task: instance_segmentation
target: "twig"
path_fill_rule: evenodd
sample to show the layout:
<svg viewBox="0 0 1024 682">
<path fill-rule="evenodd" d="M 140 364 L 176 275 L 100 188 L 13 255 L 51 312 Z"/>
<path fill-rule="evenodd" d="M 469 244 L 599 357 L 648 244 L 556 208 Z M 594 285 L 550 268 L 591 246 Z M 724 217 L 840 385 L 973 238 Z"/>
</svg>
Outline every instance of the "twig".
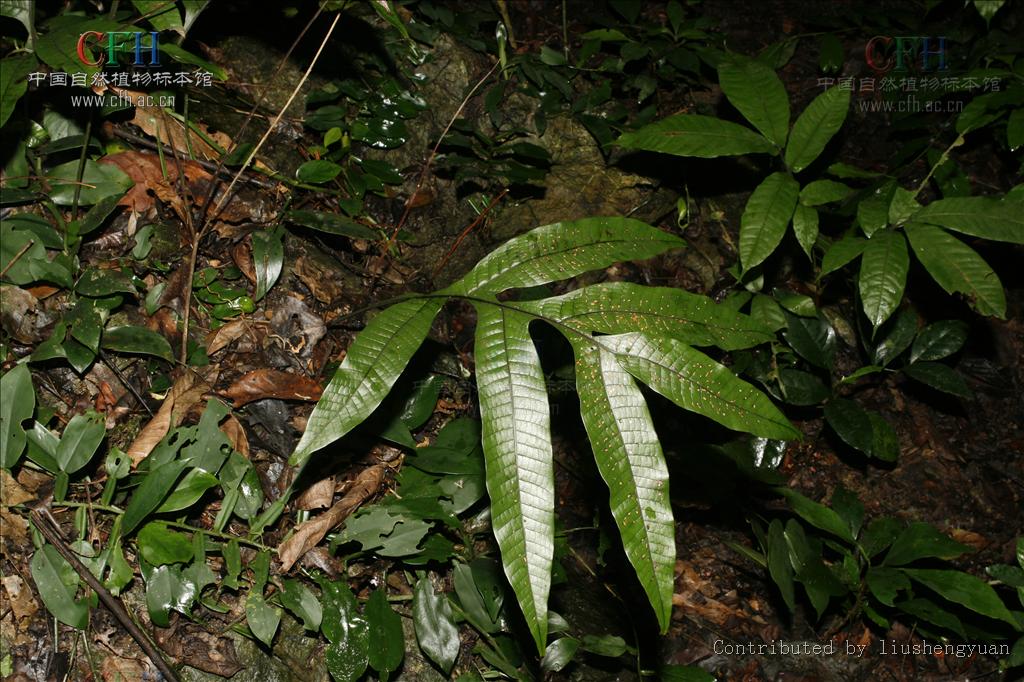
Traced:
<svg viewBox="0 0 1024 682">
<path fill-rule="evenodd" d="M 146 410 L 150 417 L 155 416 L 152 410 L 135 387 L 127 379 L 116 365 L 108 359 L 104 351 L 100 348 L 99 355 L 104 363 L 115 375 L 118 379 L 133 396 L 139 404 Z"/>
<path fill-rule="evenodd" d="M 498 202 L 510 191 L 506 188 L 490 201 L 487 206 L 480 214 L 459 236 L 453 245 L 436 267 L 432 273 L 435 278 L 445 266 L 461 244 L 464 239 L 479 225 L 484 221 L 489 213 Z"/>
<path fill-rule="evenodd" d="M 68 547 L 59 528 L 52 520 L 39 509 L 34 509 L 31 513 L 33 524 L 47 540 L 97 594 L 101 600 L 111 613 L 135 640 L 167 680 L 174 682 L 180 682 L 178 675 L 166 661 L 147 635 L 132 619 L 120 600 L 111 594 Z"/>
<path fill-rule="evenodd" d="M 30 239 L 12 258 L 4 268 L 0 272 L 0 277 L 3 277 L 8 271 L 29 249 L 35 242 L 35 239 Z"/>
</svg>

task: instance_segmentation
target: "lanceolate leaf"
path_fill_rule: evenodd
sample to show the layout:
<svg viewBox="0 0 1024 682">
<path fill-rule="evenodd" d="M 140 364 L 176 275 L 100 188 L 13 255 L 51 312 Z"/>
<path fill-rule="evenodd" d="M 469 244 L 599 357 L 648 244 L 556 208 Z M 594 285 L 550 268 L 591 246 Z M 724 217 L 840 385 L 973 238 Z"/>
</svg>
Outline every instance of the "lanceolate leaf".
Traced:
<svg viewBox="0 0 1024 682">
<path fill-rule="evenodd" d="M 789 126 L 790 110 L 788 96 L 782 83 L 772 69 L 754 60 L 724 60 L 718 66 L 719 81 L 723 91 L 733 106 L 769 140 L 780 148 L 785 144 Z"/>
<path fill-rule="evenodd" d="M 902 569 L 909 577 L 933 590 L 948 600 L 962 605 L 980 614 L 1009 623 L 1013 627 L 1019 630 L 1020 626 L 991 586 L 983 580 L 961 571 L 934 569 Z"/>
<path fill-rule="evenodd" d="M 750 153 L 772 153 L 776 150 L 771 142 L 744 126 L 709 116 L 682 114 L 664 119 L 623 135 L 615 143 L 626 148 L 668 153 L 681 156 L 711 158 L 720 156 L 739 155 Z"/>
<path fill-rule="evenodd" d="M 902 299 L 909 265 L 909 257 L 905 237 L 896 231 L 883 231 L 875 234 L 868 242 L 862 257 L 859 281 L 859 289 L 865 314 L 875 328 L 882 324 L 896 309 Z"/>
<path fill-rule="evenodd" d="M 819 232 L 819 215 L 816 209 L 805 205 L 801 203 L 796 206 L 792 219 L 793 227 L 797 240 L 807 257 L 813 261 L 812 250 L 817 240 Z"/>
<path fill-rule="evenodd" d="M 1006 305 L 1005 294 L 999 278 L 989 265 L 970 247 L 938 227 L 917 223 L 906 225 L 905 231 L 918 258 L 938 284 L 949 293 L 960 292 L 970 297 L 975 308 L 982 314 L 1005 318 Z"/>
<path fill-rule="evenodd" d="M 812 101 L 794 123 L 785 152 L 785 161 L 792 172 L 799 172 L 811 164 L 820 154 L 829 141 L 841 127 L 845 119 L 850 102 L 850 91 L 834 87 L 827 90 Z"/>
<path fill-rule="evenodd" d="M 554 539 L 554 481 L 549 409 L 544 375 L 528 327 L 531 317 L 496 305 L 478 302 L 475 353 L 488 493 L 490 497 L 493 530 L 500 549 L 505 572 L 516 595 L 540 653 L 544 652 L 547 636 L 547 599 L 550 586 Z"/>
<path fill-rule="evenodd" d="M 13 468 L 20 457 L 26 445 L 26 435 L 21 423 L 31 417 L 35 408 L 35 394 L 33 389 L 31 376 L 27 363 L 16 366 L 0 378 L 0 468 Z"/>
<path fill-rule="evenodd" d="M 916 221 L 937 225 L 966 234 L 992 240 L 1024 244 L 1024 204 L 1008 200 L 1002 201 L 987 197 L 954 197 L 935 201 L 916 212 L 912 217 Z"/>
<path fill-rule="evenodd" d="M 682 239 L 634 219 L 609 217 L 605 218 L 591 218 L 542 226 L 509 241 L 485 257 L 461 280 L 444 292 L 459 295 L 472 295 L 484 292 L 495 294 L 510 288 L 528 287 L 573 277 L 588 271 L 606 267 L 620 261 L 647 259 L 672 248 L 685 246 Z"/>
<path fill-rule="evenodd" d="M 585 333 L 594 332 L 609 334 L 639 331 L 657 335 L 670 336 L 690 345 L 703 346 L 717 346 L 725 350 L 738 350 L 774 340 L 774 335 L 770 329 L 750 317 L 717 305 L 710 298 L 674 288 L 649 287 L 623 282 L 593 285 L 572 291 L 564 295 L 516 305 L 537 314 L 549 322 L 568 326 Z"/>
<path fill-rule="evenodd" d="M 292 465 L 302 465 L 313 452 L 339 439 L 368 417 L 382 401 L 428 333 L 433 320 L 443 303 L 441 297 L 409 300 L 394 305 L 378 314 L 357 337 L 311 415 L 305 432 L 291 458 Z"/>
<path fill-rule="evenodd" d="M 730 370 L 697 351 L 670 338 L 661 338 L 639 333 L 631 333 L 597 338 L 598 343 L 616 355 L 620 365 L 639 380 L 685 409 L 704 415 L 732 429 L 771 439 L 797 439 L 800 434 L 766 396 L 749 384 L 737 378 Z"/>
<path fill-rule="evenodd" d="M 867 246 L 867 241 L 857 236 L 848 235 L 832 244 L 824 254 L 819 278 L 841 268 L 861 255 Z"/>
<path fill-rule="evenodd" d="M 578 338 L 573 344 L 576 361 L 576 378 L 582 416 L 600 472 L 610 491 L 610 507 L 620 531 L 624 549 L 656 613 L 662 632 L 667 630 L 671 614 L 675 557 L 674 526 L 668 491 L 668 473 L 661 447 L 643 395 L 633 379 L 619 364 L 612 353 Z"/>
<path fill-rule="evenodd" d="M 748 270 L 764 261 L 775 249 L 782 240 L 787 226 L 794 212 L 800 188 L 797 182 L 787 173 L 772 173 L 754 191 L 749 200 L 742 215 L 739 242 L 740 259 L 744 269 Z"/>
</svg>

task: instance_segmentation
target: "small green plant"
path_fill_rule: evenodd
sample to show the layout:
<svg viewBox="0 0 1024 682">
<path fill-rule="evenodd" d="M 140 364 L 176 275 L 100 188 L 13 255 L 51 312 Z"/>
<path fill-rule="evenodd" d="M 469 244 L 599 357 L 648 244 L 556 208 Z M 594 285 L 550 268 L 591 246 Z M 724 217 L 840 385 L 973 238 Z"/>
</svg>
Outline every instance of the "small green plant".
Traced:
<svg viewBox="0 0 1024 682">
<path fill-rule="evenodd" d="M 461 280 L 436 294 L 409 297 L 380 312 L 357 337 L 310 417 L 291 462 L 298 466 L 364 421 L 383 400 L 426 335 L 435 317 L 447 299 L 469 301 L 477 311 L 475 355 L 487 480 L 494 530 L 506 572 L 541 654 L 547 642 L 547 599 L 550 586 L 554 531 L 553 469 L 549 411 L 544 377 L 529 329 L 534 322 L 548 323 L 568 339 L 574 350 L 581 411 L 601 474 L 609 485 L 611 509 L 622 535 L 624 547 L 664 631 L 669 623 L 675 550 L 664 457 L 637 380 L 681 406 L 735 429 L 774 439 L 798 438 L 799 433 L 764 395 L 691 346 L 746 347 L 771 339 L 771 332 L 748 317 L 715 305 L 710 299 L 678 290 L 617 283 L 588 286 L 558 297 L 529 301 L 502 300 L 499 293 L 568 278 L 624 260 L 644 259 L 683 244 L 679 238 L 626 218 L 594 218 L 541 227 L 510 241 L 487 256 Z"/>
</svg>

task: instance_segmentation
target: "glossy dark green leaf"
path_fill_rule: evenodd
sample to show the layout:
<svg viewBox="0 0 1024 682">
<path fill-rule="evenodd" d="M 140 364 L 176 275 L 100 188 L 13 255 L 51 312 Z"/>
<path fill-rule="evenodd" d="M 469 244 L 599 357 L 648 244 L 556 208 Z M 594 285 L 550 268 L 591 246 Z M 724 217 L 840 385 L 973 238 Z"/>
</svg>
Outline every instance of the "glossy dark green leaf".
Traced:
<svg viewBox="0 0 1024 682">
<path fill-rule="evenodd" d="M 346 216 L 336 213 L 321 212 L 305 210 L 290 210 L 283 217 L 289 222 L 311 228 L 319 231 L 359 239 L 374 240 L 379 237 L 374 231 Z"/>
<path fill-rule="evenodd" d="M 785 162 L 792 172 L 800 172 L 812 163 L 821 153 L 829 141 L 840 129 L 846 117 L 850 102 L 851 92 L 838 87 L 832 87 L 815 98 L 799 116 L 793 126 L 785 152 Z"/>
<path fill-rule="evenodd" d="M 4 374 L 0 381 L 0 468 L 10 469 L 17 463 L 26 445 L 26 435 L 22 423 L 33 416 L 36 401 L 30 371 L 27 364 L 20 364 Z"/>
<path fill-rule="evenodd" d="M 170 612 L 176 600 L 176 593 L 180 591 L 180 574 L 175 567 L 168 565 L 153 567 L 143 564 L 141 568 L 145 582 L 146 590 L 146 601 L 147 609 L 151 622 L 158 627 L 169 627 L 170 621 Z"/>
<path fill-rule="evenodd" d="M 193 555 L 192 543 L 188 536 L 183 533 L 173 530 L 163 523 L 159 522 L 149 522 L 138 531 L 137 541 L 138 547 L 143 559 L 153 566 L 161 566 L 166 564 L 181 563 L 189 561 Z"/>
<path fill-rule="evenodd" d="M 444 383 L 445 376 L 439 374 L 431 374 L 423 380 L 416 382 L 411 393 L 402 406 L 400 419 L 405 426 L 410 429 L 416 429 L 422 426 L 432 415 Z"/>
<path fill-rule="evenodd" d="M 892 231 L 879 231 L 869 240 L 862 256 L 858 285 L 864 312 L 873 327 L 877 329 L 897 308 L 902 300 L 909 264 L 909 256 L 905 238 L 901 233 Z"/>
<path fill-rule="evenodd" d="M 979 313 L 1004 318 L 1006 314 L 1006 299 L 1002 284 L 993 269 L 974 250 L 939 227 L 917 223 L 906 225 L 905 231 L 915 254 L 936 282 L 948 293 L 964 293 Z"/>
<path fill-rule="evenodd" d="M 983 580 L 972 575 L 959 571 L 940 569 L 915 569 L 903 568 L 903 572 L 913 580 L 936 592 L 944 598 L 985 616 L 1006 622 L 1016 629 L 1020 626 L 991 586 Z"/>
<path fill-rule="evenodd" d="M 826 506 L 816 502 L 789 488 L 782 488 L 778 491 L 785 497 L 791 508 L 802 518 L 815 527 L 830 533 L 845 541 L 852 543 L 854 538 L 849 526 L 838 513 Z"/>
<path fill-rule="evenodd" d="M 551 642 L 547 647 L 544 655 L 541 661 L 541 669 L 547 672 L 556 672 L 560 671 L 571 662 L 579 649 L 580 643 L 577 639 L 570 637 L 562 637 Z"/>
<path fill-rule="evenodd" d="M 942 320 L 929 325 L 921 330 L 914 342 L 909 359 L 911 364 L 920 361 L 931 361 L 943 359 L 959 351 L 966 341 L 969 330 L 968 326 L 965 322 L 958 320 Z"/>
<path fill-rule="evenodd" d="M 914 339 L 917 329 L 917 315 L 911 308 L 904 308 L 884 325 L 881 330 L 882 335 L 875 348 L 872 355 L 872 360 L 875 365 L 886 366 L 906 350 Z"/>
<path fill-rule="evenodd" d="M 101 338 L 101 346 L 106 349 L 120 352 L 146 354 L 162 358 L 169 361 L 173 360 L 173 355 L 170 345 L 165 337 L 147 328 L 139 326 L 120 326 L 106 329 Z"/>
<path fill-rule="evenodd" d="M 831 390 L 815 375 L 799 370 L 785 368 L 779 371 L 779 379 L 785 401 L 790 404 L 800 406 L 808 406 L 820 404 L 831 396 Z"/>
<path fill-rule="evenodd" d="M 780 148 L 785 145 L 789 129 L 790 110 L 788 96 L 782 83 L 772 69 L 757 61 L 737 57 L 723 60 L 718 65 L 719 81 L 723 92 L 734 107 L 770 141 Z"/>
<path fill-rule="evenodd" d="M 450 674 L 460 650 L 460 639 L 449 602 L 445 595 L 435 593 L 428 578 L 421 578 L 416 585 L 413 602 L 413 619 L 417 640 L 421 649 L 446 675 Z"/>
<path fill-rule="evenodd" d="M 913 522 L 899 534 L 893 542 L 883 562 L 887 566 L 903 566 L 923 558 L 932 558 L 951 559 L 971 550 L 970 547 L 953 540 L 930 524 L 922 522 Z"/>
<path fill-rule="evenodd" d="M 200 499 L 206 491 L 218 485 L 217 477 L 199 468 L 194 468 L 183 477 L 155 511 L 157 513 L 177 511 L 188 508 Z"/>
<path fill-rule="evenodd" d="M 819 179 L 809 183 L 801 189 L 799 197 L 802 205 L 806 207 L 812 207 L 841 201 L 854 191 L 851 187 L 843 183 L 827 179 Z"/>
<path fill-rule="evenodd" d="M 844 58 L 844 50 L 841 42 L 834 33 L 825 33 L 819 39 L 819 67 L 823 73 L 835 73 L 841 68 Z"/>
<path fill-rule="evenodd" d="M 282 241 L 284 231 L 277 229 L 263 232 L 254 232 L 251 237 L 253 265 L 256 277 L 256 286 L 253 298 L 257 301 L 261 300 L 276 282 L 282 271 L 284 259 L 284 253 Z"/>
<path fill-rule="evenodd" d="M 770 523 L 767 540 L 767 549 L 769 573 L 773 581 L 779 589 L 784 602 L 791 613 L 795 608 L 795 595 L 793 579 L 793 570 L 789 557 L 789 549 L 785 538 L 783 525 L 780 520 L 776 519 Z"/>
<path fill-rule="evenodd" d="M 914 221 L 936 225 L 969 235 L 985 239 L 1024 244 L 1024 206 L 1018 201 L 996 199 L 988 197 L 953 197 L 934 201 L 913 214 Z"/>
<path fill-rule="evenodd" d="M 181 461 L 171 461 L 158 466 L 148 472 L 142 482 L 132 496 L 122 518 L 121 530 L 124 535 L 128 535 L 151 513 L 158 507 L 174 486 L 178 478 L 188 464 Z"/>
<path fill-rule="evenodd" d="M 119 270 L 88 268 L 83 273 L 75 286 L 76 292 L 82 295 L 93 297 L 104 297 L 120 293 L 136 294 L 136 290 L 130 278 Z"/>
<path fill-rule="evenodd" d="M 867 246 L 867 240 L 853 235 L 848 235 L 833 243 L 824 253 L 819 278 L 836 271 L 860 256 Z"/>
<path fill-rule="evenodd" d="M 963 377 L 951 368 L 944 364 L 936 362 L 918 362 L 903 368 L 903 372 L 911 378 L 931 388 L 963 398 L 968 398 L 973 394 Z"/>
<path fill-rule="evenodd" d="M 776 150 L 771 142 L 747 127 L 713 117 L 700 115 L 682 114 L 664 119 L 620 136 L 615 144 L 625 148 L 661 152 L 679 156 L 708 158 L 753 153 L 772 153 Z"/>
<path fill-rule="evenodd" d="M 0 60 L 0 128 L 5 124 L 13 112 L 18 101 L 25 93 L 28 85 L 27 77 L 38 65 L 36 58 L 32 55 L 22 53 L 12 55 Z M 26 11 L 33 12 L 31 7 Z"/>
<path fill-rule="evenodd" d="M 877 187 L 864 198 L 860 202 L 857 207 L 857 219 L 863 234 L 869 238 L 889 224 L 889 209 L 894 195 L 898 187 L 895 181 L 891 180 Z"/>
<path fill-rule="evenodd" d="M 856 494 L 840 483 L 833 492 L 830 505 L 833 509 L 846 523 L 854 537 L 859 535 L 864 516 L 865 509 Z"/>
<path fill-rule="evenodd" d="M 754 190 L 747 203 L 741 218 L 739 241 L 740 260 L 744 269 L 748 270 L 764 261 L 778 246 L 794 213 L 799 192 L 799 184 L 787 173 L 776 172 L 770 175 Z"/>
<path fill-rule="evenodd" d="M 123 194 L 112 194 L 97 201 L 81 219 L 78 225 L 77 231 L 79 236 L 83 236 L 92 232 L 101 227 L 108 217 L 118 205 L 119 201 L 123 198 Z"/>
<path fill-rule="evenodd" d="M 89 608 L 86 600 L 76 600 L 75 596 L 78 588 L 79 578 L 75 571 L 53 546 L 46 544 L 34 553 L 30 562 L 30 570 L 40 596 L 47 609 L 56 619 L 65 624 L 82 630 L 86 628 L 88 621 Z"/>
<path fill-rule="evenodd" d="M 813 261 L 812 251 L 819 234 L 819 215 L 816 209 L 807 206 L 799 203 L 795 208 L 792 218 L 792 223 L 797 240 L 807 257 Z"/>
<path fill-rule="evenodd" d="M 866 583 L 872 594 L 884 605 L 893 606 L 896 598 L 901 591 L 909 590 L 911 585 L 909 580 L 899 569 L 873 566 L 868 571 L 865 577 Z"/>
<path fill-rule="evenodd" d="M 101 414 L 89 411 L 89 413 L 76 415 L 70 420 L 62 435 L 55 454 L 55 459 L 60 469 L 68 474 L 72 474 L 82 468 L 90 461 L 97 450 L 105 435 L 104 419 Z"/>
<path fill-rule="evenodd" d="M 813 365 L 826 369 L 832 369 L 837 343 L 835 331 L 827 321 L 818 317 L 808 318 L 797 316 L 787 312 L 785 316 L 788 328 L 782 333 L 786 341 L 798 354 Z"/>
<path fill-rule="evenodd" d="M 300 582 L 292 579 L 283 580 L 283 588 L 280 594 L 281 603 L 287 609 L 302 620 L 305 629 L 314 632 L 318 631 L 321 625 L 323 613 L 321 604 L 310 590 Z"/>
<path fill-rule="evenodd" d="M 837 397 L 827 403 L 824 411 L 827 422 L 844 442 L 867 455 L 887 461 L 895 461 L 899 452 L 899 443 L 891 426 L 879 415 L 866 411 L 857 403 L 851 400 Z"/>
<path fill-rule="evenodd" d="M 250 593 L 245 604 L 246 621 L 254 636 L 270 648 L 281 620 L 282 612 L 280 608 L 269 605 L 260 594 Z"/>
<path fill-rule="evenodd" d="M 327 182 L 338 176 L 342 169 L 338 164 L 325 160 L 311 160 L 302 164 L 296 171 L 296 177 L 300 182 L 316 184 Z"/>
<path fill-rule="evenodd" d="M 362 676 L 368 666 L 369 656 L 369 632 L 366 621 L 358 612 L 355 598 L 345 581 L 328 581 L 323 578 L 320 582 L 322 591 L 323 615 L 321 630 L 331 643 L 326 652 L 326 661 L 329 669 L 335 680 L 353 682 Z"/>
<path fill-rule="evenodd" d="M 903 525 L 893 518 L 889 517 L 883 517 L 874 520 L 866 527 L 859 539 L 859 544 L 867 556 L 872 558 L 886 549 L 903 530 Z"/>
<path fill-rule="evenodd" d="M 697 666 L 665 665 L 659 671 L 659 679 L 663 682 L 715 682 L 716 678 L 708 672 Z"/>
<path fill-rule="evenodd" d="M 822 561 L 820 543 L 810 544 L 802 525 L 794 519 L 789 519 L 785 526 L 784 535 L 789 551 L 789 558 L 797 579 L 803 587 L 819 619 L 826 609 L 831 597 L 844 595 L 847 591 Z"/>
<path fill-rule="evenodd" d="M 589 653 L 610 658 L 617 658 L 625 654 L 628 648 L 625 641 L 619 636 L 605 634 L 607 635 L 584 635 L 581 640 L 581 647 Z"/>
<path fill-rule="evenodd" d="M 384 589 L 372 591 L 364 612 L 369 633 L 369 638 L 373 645 L 369 652 L 369 665 L 380 674 L 382 680 L 387 680 L 392 672 L 398 669 L 404 658 L 404 642 L 401 617 L 389 606 Z"/>
</svg>

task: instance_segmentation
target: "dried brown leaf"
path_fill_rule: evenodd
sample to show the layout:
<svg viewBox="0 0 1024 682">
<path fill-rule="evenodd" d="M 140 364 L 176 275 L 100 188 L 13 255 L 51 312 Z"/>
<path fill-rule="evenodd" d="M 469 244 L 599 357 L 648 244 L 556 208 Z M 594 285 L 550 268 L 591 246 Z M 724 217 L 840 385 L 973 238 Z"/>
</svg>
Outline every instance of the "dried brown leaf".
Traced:
<svg viewBox="0 0 1024 682">
<path fill-rule="evenodd" d="M 21 484 L 13 478 L 8 470 L 4 469 L 0 469 L 0 505 L 7 506 L 12 506 L 24 503 L 35 498 L 33 494 L 20 485 Z"/>
<path fill-rule="evenodd" d="M 295 527 L 294 533 L 282 543 L 277 550 L 282 572 L 290 570 L 296 561 L 320 542 L 327 533 L 339 524 L 368 499 L 375 495 L 383 483 L 385 470 L 384 465 L 376 465 L 361 472 L 347 494 L 326 512 Z"/>
<path fill-rule="evenodd" d="M 335 481 L 333 476 L 328 476 L 309 487 L 296 499 L 296 506 L 302 510 L 311 510 L 329 507 L 332 503 L 335 489 Z"/>
<path fill-rule="evenodd" d="M 315 401 L 319 399 L 322 393 L 322 389 L 319 383 L 307 377 L 278 370 L 268 369 L 259 369 L 247 373 L 233 383 L 222 395 L 232 400 L 236 408 L 251 402 L 266 398 Z"/>
<path fill-rule="evenodd" d="M 205 341 L 208 356 L 212 356 L 219 351 L 228 346 L 243 335 L 248 327 L 249 321 L 242 319 L 236 319 L 207 334 Z"/>
<path fill-rule="evenodd" d="M 250 453 L 248 441 L 243 426 L 234 415 L 229 415 L 220 427 L 221 431 L 225 433 L 234 450 L 248 459 Z"/>
<path fill-rule="evenodd" d="M 215 379 L 217 371 L 215 367 L 210 367 L 205 378 L 192 371 L 185 371 L 176 381 L 166 395 L 163 403 L 157 413 L 143 428 L 126 451 L 131 459 L 133 468 L 150 453 L 171 428 L 178 425 L 190 408 L 201 400 L 204 393 L 210 390 L 210 385 Z"/>
</svg>

